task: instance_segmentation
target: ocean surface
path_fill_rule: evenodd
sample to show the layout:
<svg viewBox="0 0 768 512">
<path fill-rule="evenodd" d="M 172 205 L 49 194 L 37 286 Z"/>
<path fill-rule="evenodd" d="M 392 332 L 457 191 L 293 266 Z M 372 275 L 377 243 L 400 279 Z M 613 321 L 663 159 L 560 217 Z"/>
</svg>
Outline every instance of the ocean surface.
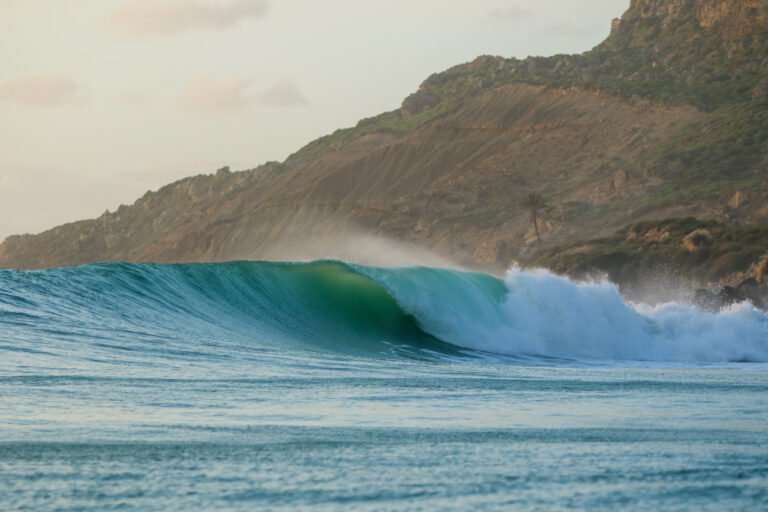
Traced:
<svg viewBox="0 0 768 512">
<path fill-rule="evenodd" d="M 654 307 L 627 303 L 610 283 L 577 283 L 543 272 L 510 271 L 504 279 L 483 274 L 422 267 L 387 269 L 326 261 L 290 264 L 251 262 L 185 265 L 107 264 L 32 272 L 0 271 L 0 510 L 58 511 L 281 510 L 624 510 L 675 511 L 768 510 L 768 316 L 745 303 L 714 315 L 677 302 Z"/>
</svg>

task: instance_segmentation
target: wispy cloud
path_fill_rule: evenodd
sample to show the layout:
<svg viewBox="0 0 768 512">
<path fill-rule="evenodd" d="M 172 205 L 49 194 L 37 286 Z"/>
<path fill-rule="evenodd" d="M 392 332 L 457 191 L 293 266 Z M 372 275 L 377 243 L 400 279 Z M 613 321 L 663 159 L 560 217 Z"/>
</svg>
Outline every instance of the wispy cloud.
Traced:
<svg viewBox="0 0 768 512">
<path fill-rule="evenodd" d="M 525 8 L 518 6 L 510 6 L 512 7 L 499 8 L 492 10 L 489 14 L 489 18 L 497 20 L 518 21 L 532 16 L 532 12 Z"/>
<path fill-rule="evenodd" d="M 24 77 L 0 83 L 0 100 L 15 101 L 23 105 L 34 107 L 47 108 L 59 107 L 68 105 L 75 106 L 81 105 L 84 101 L 84 95 L 81 87 L 69 77 L 63 74 L 51 74 L 47 75 L 36 75 Z"/>
<path fill-rule="evenodd" d="M 216 112 L 237 111 L 248 107 L 253 101 L 252 97 L 248 95 L 248 89 L 253 82 L 249 80 L 235 79 L 216 79 L 206 74 L 190 82 L 181 93 L 180 100 L 181 106 L 189 110 Z"/>
<path fill-rule="evenodd" d="M 267 106 L 284 107 L 298 106 L 308 104 L 307 100 L 296 85 L 289 80 L 285 79 L 277 82 L 264 92 L 255 98 L 259 104 Z"/>
<path fill-rule="evenodd" d="M 249 91 L 254 81 L 242 79 L 218 79 L 208 75 L 203 75 L 191 81 L 182 91 L 179 98 L 180 105 L 185 109 L 195 111 L 212 113 L 219 112 L 235 112 L 244 110 L 254 105 L 285 107 L 304 105 L 308 102 L 297 86 L 289 80 L 280 80 L 260 94 Z"/>
<path fill-rule="evenodd" d="M 267 0 L 128 0 L 122 6 L 112 13 L 108 20 L 110 26 L 118 33 L 128 36 L 171 34 L 191 30 L 222 30 L 233 26 L 242 20 L 261 18 L 267 14 L 270 6 Z"/>
</svg>

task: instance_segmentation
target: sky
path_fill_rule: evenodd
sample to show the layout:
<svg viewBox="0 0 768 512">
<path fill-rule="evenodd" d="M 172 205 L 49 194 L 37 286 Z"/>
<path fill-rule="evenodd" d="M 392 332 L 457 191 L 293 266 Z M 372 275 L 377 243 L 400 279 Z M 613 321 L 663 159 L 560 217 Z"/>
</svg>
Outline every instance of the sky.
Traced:
<svg viewBox="0 0 768 512">
<path fill-rule="evenodd" d="M 393 110 L 431 74 L 482 55 L 517 57 L 581 52 L 592 48 L 609 34 L 611 18 L 619 17 L 629 4 L 629 0 L 291 0 L 0 0 L 0 177 L 0 240 L 11 234 L 39 232 L 66 222 L 95 217 L 122 204 L 131 204 L 146 191 L 184 177 L 213 171 L 227 164 L 234 170 L 249 169 L 267 161 L 281 161 L 311 140 L 381 112 Z"/>
</svg>

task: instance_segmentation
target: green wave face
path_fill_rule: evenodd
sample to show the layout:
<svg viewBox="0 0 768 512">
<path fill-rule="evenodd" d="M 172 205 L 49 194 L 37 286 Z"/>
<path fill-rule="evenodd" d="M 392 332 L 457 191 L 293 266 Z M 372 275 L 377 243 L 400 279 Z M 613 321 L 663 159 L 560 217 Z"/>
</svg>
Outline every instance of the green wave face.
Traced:
<svg viewBox="0 0 768 512">
<path fill-rule="evenodd" d="M 7 341 L 21 350 L 38 351 L 41 339 L 49 346 L 57 341 L 103 344 L 105 338 L 126 350 L 154 353 L 188 352 L 228 340 L 243 344 L 283 350 L 302 349 L 374 357 L 433 357 L 437 354 L 458 354 L 460 349 L 444 343 L 422 329 L 414 316 L 402 308 L 387 289 L 357 267 L 333 260 L 308 263 L 236 262 L 216 264 L 169 265 L 133 264 L 106 264 L 32 272 L 0 271 L 0 310 L 8 314 L 0 316 L 0 330 L 6 333 L 19 332 L 19 337 Z"/>
<path fill-rule="evenodd" d="M 269 270 L 268 274 L 275 280 L 276 289 L 270 299 L 293 310 L 285 313 L 282 325 L 291 324 L 291 333 L 299 340 L 313 347 L 349 353 L 378 353 L 385 355 L 394 351 L 402 355 L 406 354 L 415 355 L 422 351 L 456 352 L 456 348 L 444 343 L 422 330 L 414 316 L 402 308 L 386 288 L 353 266 L 332 260 L 305 264 L 253 264 L 257 273 L 266 265 Z"/>
</svg>

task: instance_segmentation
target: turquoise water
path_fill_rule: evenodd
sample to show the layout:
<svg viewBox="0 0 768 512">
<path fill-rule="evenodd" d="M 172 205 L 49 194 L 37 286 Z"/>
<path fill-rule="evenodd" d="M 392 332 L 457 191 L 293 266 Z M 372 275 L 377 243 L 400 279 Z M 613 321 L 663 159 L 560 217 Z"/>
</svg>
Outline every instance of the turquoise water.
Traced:
<svg viewBox="0 0 768 512">
<path fill-rule="evenodd" d="M 765 510 L 768 506 L 768 316 L 745 304 L 715 315 L 679 303 L 653 307 L 625 303 L 615 287 L 605 283 L 578 284 L 543 272 L 510 272 L 505 278 L 433 268 L 380 269 L 333 262 L 283 264 L 243 263 L 168 266 L 112 264 L 34 272 L 0 271 L 0 507 L 4 510 L 187 510 L 321 509 L 400 510 Z"/>
</svg>

